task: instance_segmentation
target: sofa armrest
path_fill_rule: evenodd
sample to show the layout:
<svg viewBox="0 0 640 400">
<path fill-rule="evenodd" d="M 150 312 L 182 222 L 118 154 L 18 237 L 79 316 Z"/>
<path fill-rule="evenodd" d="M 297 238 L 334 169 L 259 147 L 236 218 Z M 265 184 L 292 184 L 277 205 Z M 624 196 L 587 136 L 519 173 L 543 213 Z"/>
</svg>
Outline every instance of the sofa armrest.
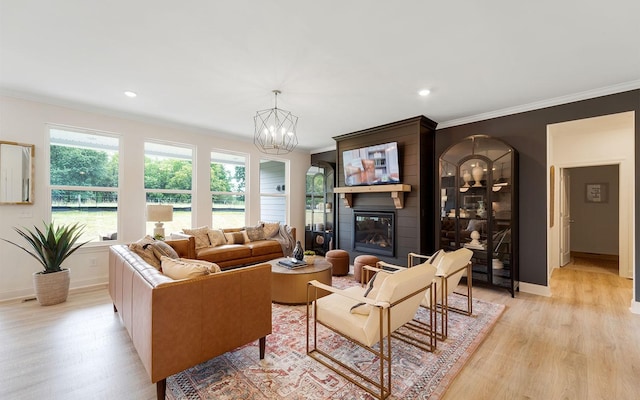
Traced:
<svg viewBox="0 0 640 400">
<path fill-rule="evenodd" d="M 178 254 L 181 258 L 196 259 L 195 244 L 195 237 L 191 236 L 187 236 L 186 238 L 182 239 L 170 240 L 166 240 L 165 243 L 169 244 Z"/>
</svg>

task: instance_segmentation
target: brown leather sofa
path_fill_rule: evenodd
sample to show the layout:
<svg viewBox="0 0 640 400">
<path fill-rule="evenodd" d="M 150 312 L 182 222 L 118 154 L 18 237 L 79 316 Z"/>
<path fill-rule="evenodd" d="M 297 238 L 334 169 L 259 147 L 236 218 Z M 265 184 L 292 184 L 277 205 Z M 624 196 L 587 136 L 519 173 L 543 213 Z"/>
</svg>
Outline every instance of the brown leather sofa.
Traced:
<svg viewBox="0 0 640 400">
<path fill-rule="evenodd" d="M 183 237 L 189 240 L 189 248 L 184 248 L 181 244 L 177 251 L 180 257 L 203 260 L 215 263 L 223 270 L 234 267 L 268 261 L 284 256 L 282 251 L 282 247 L 278 241 L 270 239 L 254 241 L 243 244 L 226 244 L 214 247 L 208 247 L 196 249 L 194 237 L 186 234 L 172 234 L 172 237 Z M 231 228 L 222 230 L 226 233 L 237 232 L 243 228 Z M 291 228 L 291 233 L 295 242 L 296 233 L 295 228 Z M 173 240 L 165 241 L 173 246 Z"/>
<path fill-rule="evenodd" d="M 152 383 L 156 383 L 158 399 L 164 399 L 166 391 L 166 378 L 179 372 L 253 341 L 259 340 L 260 359 L 264 358 L 266 337 L 272 331 L 271 297 L 271 264 L 263 264 L 234 269 L 188 280 L 174 281 L 145 262 L 125 245 L 110 246 L 109 261 L 109 291 L 113 304 L 128 332 Z M 172 244 L 179 252 L 190 250 L 188 240 L 177 240 Z"/>
</svg>

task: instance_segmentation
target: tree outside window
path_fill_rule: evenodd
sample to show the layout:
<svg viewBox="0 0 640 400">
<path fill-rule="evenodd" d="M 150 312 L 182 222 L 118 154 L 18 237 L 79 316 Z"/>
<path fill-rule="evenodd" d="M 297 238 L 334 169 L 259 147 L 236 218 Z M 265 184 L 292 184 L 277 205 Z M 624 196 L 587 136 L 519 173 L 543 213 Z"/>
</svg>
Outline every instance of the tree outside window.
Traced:
<svg viewBox="0 0 640 400">
<path fill-rule="evenodd" d="M 81 240 L 97 241 L 102 240 L 113 240 L 117 238 L 118 216 L 119 137 L 115 135 L 93 131 L 51 126 L 49 130 L 49 155 L 51 203 L 51 219 L 57 224 L 68 224 L 82 221 L 87 226 Z"/>
<path fill-rule="evenodd" d="M 193 148 L 155 142 L 145 142 L 145 168 L 144 181 L 147 204 L 169 204 L 173 206 L 173 221 L 164 222 L 165 231 L 167 235 L 173 232 L 178 232 L 185 228 L 190 228 L 192 224 L 192 200 Z M 154 222 L 147 221 L 146 232 L 150 234 L 153 232 Z"/>
<path fill-rule="evenodd" d="M 240 227 L 246 225 L 245 200 L 245 191 L 246 183 L 245 179 L 246 163 L 246 155 L 213 151 L 211 154 L 211 171 L 210 186 L 212 201 L 212 227 L 217 228 Z"/>
</svg>

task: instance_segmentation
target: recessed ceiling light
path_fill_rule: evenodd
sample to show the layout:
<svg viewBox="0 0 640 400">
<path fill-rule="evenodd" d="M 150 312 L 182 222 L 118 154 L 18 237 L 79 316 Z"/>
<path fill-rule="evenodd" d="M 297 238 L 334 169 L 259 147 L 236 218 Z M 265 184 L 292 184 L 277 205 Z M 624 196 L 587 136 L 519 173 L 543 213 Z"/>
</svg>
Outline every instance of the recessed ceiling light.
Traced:
<svg viewBox="0 0 640 400">
<path fill-rule="evenodd" d="M 428 96 L 430 94 L 430 90 L 428 89 L 423 89 L 418 92 L 419 95 L 425 97 L 423 96 Z"/>
<path fill-rule="evenodd" d="M 124 93 L 127 97 L 132 98 L 134 98 L 138 95 L 135 92 L 131 91 L 125 91 Z"/>
</svg>

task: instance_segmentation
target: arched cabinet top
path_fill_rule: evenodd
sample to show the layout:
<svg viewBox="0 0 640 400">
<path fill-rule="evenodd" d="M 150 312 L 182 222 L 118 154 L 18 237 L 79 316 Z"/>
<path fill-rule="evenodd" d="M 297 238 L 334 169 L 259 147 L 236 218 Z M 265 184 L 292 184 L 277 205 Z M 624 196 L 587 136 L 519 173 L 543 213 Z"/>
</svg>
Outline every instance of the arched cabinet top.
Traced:
<svg viewBox="0 0 640 400">
<path fill-rule="evenodd" d="M 461 163 L 468 159 L 477 158 L 482 158 L 492 162 L 495 162 L 506 156 L 515 152 L 514 148 L 503 141 L 486 135 L 472 135 L 451 146 L 444 152 L 440 158 L 444 161 L 456 165 Z"/>
</svg>

